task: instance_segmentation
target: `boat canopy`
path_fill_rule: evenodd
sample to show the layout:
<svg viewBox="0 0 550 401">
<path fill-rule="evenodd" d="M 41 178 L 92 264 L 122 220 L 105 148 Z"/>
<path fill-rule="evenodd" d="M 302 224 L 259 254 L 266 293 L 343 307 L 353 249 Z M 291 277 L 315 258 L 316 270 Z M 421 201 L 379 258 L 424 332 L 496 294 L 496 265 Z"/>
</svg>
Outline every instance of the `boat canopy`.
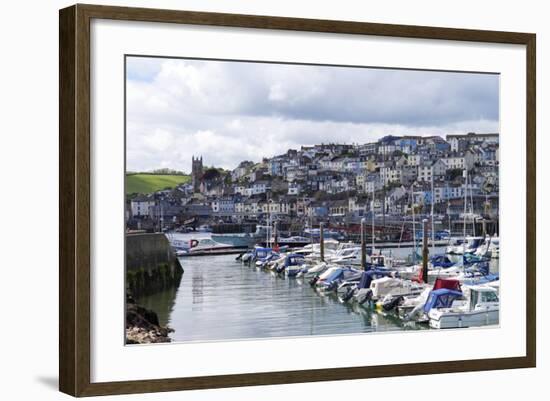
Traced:
<svg viewBox="0 0 550 401">
<path fill-rule="evenodd" d="M 466 267 L 464 273 L 465 277 L 471 277 L 480 275 L 485 276 L 487 275 L 491 272 L 489 271 L 490 267 L 488 262 L 479 262 Z"/>
<path fill-rule="evenodd" d="M 438 267 L 447 268 L 452 266 L 456 264 L 450 260 L 446 255 L 434 255 L 430 260 L 432 264 L 434 267 Z"/>
<path fill-rule="evenodd" d="M 367 271 L 363 272 L 360 280 L 358 285 L 358 289 L 361 289 L 370 288 L 370 287 L 372 280 L 380 278 L 389 276 L 393 274 L 393 271 L 377 269 Z"/>
<path fill-rule="evenodd" d="M 457 291 L 461 291 L 460 281 L 455 279 L 454 279 L 437 278 L 434 284 L 433 290 L 444 289 L 448 289 Z"/>
<path fill-rule="evenodd" d="M 285 263 L 285 267 L 291 266 L 300 265 L 304 263 L 305 259 L 304 255 L 300 254 L 294 254 L 294 253 L 286 256 Z"/>
<path fill-rule="evenodd" d="M 270 248 L 256 247 L 255 249 L 254 247 L 253 256 L 256 258 L 263 258 L 267 256 L 272 252 L 272 248 Z"/>
<path fill-rule="evenodd" d="M 322 279 L 325 282 L 331 282 L 334 280 L 338 279 L 343 276 L 343 268 L 336 268 L 330 272 L 329 273 L 327 276 Z"/>
<path fill-rule="evenodd" d="M 424 312 L 427 313 L 434 308 L 450 308 L 455 300 L 463 297 L 462 292 L 445 288 L 435 290 L 431 291 L 427 301 L 424 306 Z"/>
<path fill-rule="evenodd" d="M 485 262 L 491 259 L 486 257 L 475 255 L 476 254 L 465 253 L 463 256 L 463 264 L 467 266 L 476 263 Z"/>
<path fill-rule="evenodd" d="M 499 274 L 491 273 L 479 277 L 474 277 L 463 281 L 464 286 L 465 285 L 477 285 L 490 283 L 499 280 Z"/>
</svg>

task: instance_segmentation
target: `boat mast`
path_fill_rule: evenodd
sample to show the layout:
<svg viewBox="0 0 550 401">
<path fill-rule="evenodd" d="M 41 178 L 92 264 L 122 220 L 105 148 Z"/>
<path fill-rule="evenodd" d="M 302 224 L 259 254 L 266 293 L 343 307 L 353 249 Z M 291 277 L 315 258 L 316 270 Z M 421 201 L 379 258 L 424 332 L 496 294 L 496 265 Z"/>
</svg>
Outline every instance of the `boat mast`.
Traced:
<svg viewBox="0 0 550 401">
<path fill-rule="evenodd" d="M 272 201 L 270 197 L 269 196 L 267 204 L 268 208 L 268 220 L 266 226 L 266 247 L 269 248 L 270 246 L 271 226 L 271 203 Z"/>
<path fill-rule="evenodd" d="M 415 256 L 415 261 L 416 259 L 416 254 L 417 256 L 416 249 L 417 249 L 416 244 L 416 225 L 415 220 L 414 193 L 414 184 L 412 184 L 411 187 L 411 201 L 412 213 L 413 233 L 413 244 Z"/>
<path fill-rule="evenodd" d="M 468 172 L 467 167 L 464 172 L 464 178 L 465 176 L 464 185 L 464 205 L 463 226 L 463 236 L 462 253 L 463 269 L 465 268 L 464 265 L 464 259 L 466 251 L 466 223 L 467 201 L 467 190 L 468 176 Z"/>
<path fill-rule="evenodd" d="M 476 234 L 475 219 L 474 215 L 474 211 L 473 192 L 473 181 L 471 177 L 470 178 L 470 186 L 469 184 L 470 192 L 471 211 L 472 221 L 473 235 L 475 238 Z"/>
<path fill-rule="evenodd" d="M 434 171 L 433 166 L 432 164 L 431 171 L 431 228 L 432 252 L 433 255 L 434 251 L 435 243 L 434 224 L 434 195 L 435 197 L 434 190 Z"/>
<path fill-rule="evenodd" d="M 375 186 L 373 182 L 372 189 L 372 206 L 371 210 L 372 230 L 372 250 L 371 255 L 374 256 L 375 248 L 375 215 L 374 211 L 375 203 Z"/>
<path fill-rule="evenodd" d="M 450 202 L 448 198 L 447 201 L 447 208 L 448 224 L 449 236 L 448 245 L 451 241 L 452 235 L 452 228 L 451 217 Z"/>
<path fill-rule="evenodd" d="M 465 177 L 464 184 L 464 205 L 463 226 L 463 233 L 464 243 L 466 242 L 466 223 L 467 203 L 467 191 L 468 173 L 467 168 L 464 172 L 464 179 Z M 464 244 L 464 249 L 465 249 L 465 245 Z"/>
<path fill-rule="evenodd" d="M 313 232 L 313 215 L 311 212 L 310 217 L 310 243 L 312 244 L 314 243 Z"/>
<path fill-rule="evenodd" d="M 367 270 L 366 259 L 366 240 L 365 236 L 366 236 L 365 230 L 366 220 L 365 218 L 362 218 L 360 227 L 361 233 L 361 237 L 360 235 L 361 241 L 361 266 L 363 270 Z"/>
</svg>

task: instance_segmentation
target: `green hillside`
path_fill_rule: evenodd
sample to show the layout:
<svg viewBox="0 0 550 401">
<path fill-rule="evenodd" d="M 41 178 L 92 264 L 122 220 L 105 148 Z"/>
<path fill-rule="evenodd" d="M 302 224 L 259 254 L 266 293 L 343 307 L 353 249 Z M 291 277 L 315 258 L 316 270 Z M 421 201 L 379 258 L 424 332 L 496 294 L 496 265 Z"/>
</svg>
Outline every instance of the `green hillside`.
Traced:
<svg viewBox="0 0 550 401">
<path fill-rule="evenodd" d="M 168 175 L 146 174 L 132 174 L 126 176 L 126 194 L 139 193 L 148 194 L 160 190 L 168 188 L 173 188 L 182 183 L 190 182 L 191 177 L 187 175 Z"/>
</svg>

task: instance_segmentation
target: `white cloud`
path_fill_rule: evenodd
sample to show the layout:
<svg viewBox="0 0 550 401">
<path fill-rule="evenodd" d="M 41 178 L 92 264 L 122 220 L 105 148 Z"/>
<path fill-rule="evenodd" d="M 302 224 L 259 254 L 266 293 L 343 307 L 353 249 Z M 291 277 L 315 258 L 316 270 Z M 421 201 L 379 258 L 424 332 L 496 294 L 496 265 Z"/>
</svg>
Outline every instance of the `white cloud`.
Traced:
<svg viewBox="0 0 550 401">
<path fill-rule="evenodd" d="M 228 62 L 150 59 L 145 64 L 141 58 L 128 58 L 127 111 L 127 169 L 132 170 L 148 170 L 160 167 L 168 167 L 190 171 L 191 155 L 202 155 L 206 164 L 233 168 L 243 159 L 259 161 L 263 157 L 283 153 L 288 149 L 323 142 L 348 142 L 363 143 L 375 140 L 384 135 L 441 135 L 474 131 L 495 133 L 498 129 L 498 77 L 487 75 L 426 72 Z"/>
</svg>

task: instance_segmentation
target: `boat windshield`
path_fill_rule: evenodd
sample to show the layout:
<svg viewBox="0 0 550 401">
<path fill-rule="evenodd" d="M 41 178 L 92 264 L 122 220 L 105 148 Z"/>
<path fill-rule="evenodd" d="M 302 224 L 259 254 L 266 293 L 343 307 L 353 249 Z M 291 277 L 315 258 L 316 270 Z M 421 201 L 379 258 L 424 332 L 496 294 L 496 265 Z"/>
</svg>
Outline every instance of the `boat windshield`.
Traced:
<svg viewBox="0 0 550 401">
<path fill-rule="evenodd" d="M 498 296 L 496 292 L 497 291 L 482 291 L 476 290 L 471 292 L 471 308 L 474 309 L 476 305 L 483 303 L 490 302 L 499 302 Z"/>
<path fill-rule="evenodd" d="M 483 292 L 481 296 L 481 302 L 499 302 L 499 300 L 498 296 L 496 292 Z"/>
<path fill-rule="evenodd" d="M 351 248 L 350 249 L 346 249 L 342 251 L 341 256 L 349 256 L 353 255 L 356 251 L 355 249 Z"/>
</svg>

